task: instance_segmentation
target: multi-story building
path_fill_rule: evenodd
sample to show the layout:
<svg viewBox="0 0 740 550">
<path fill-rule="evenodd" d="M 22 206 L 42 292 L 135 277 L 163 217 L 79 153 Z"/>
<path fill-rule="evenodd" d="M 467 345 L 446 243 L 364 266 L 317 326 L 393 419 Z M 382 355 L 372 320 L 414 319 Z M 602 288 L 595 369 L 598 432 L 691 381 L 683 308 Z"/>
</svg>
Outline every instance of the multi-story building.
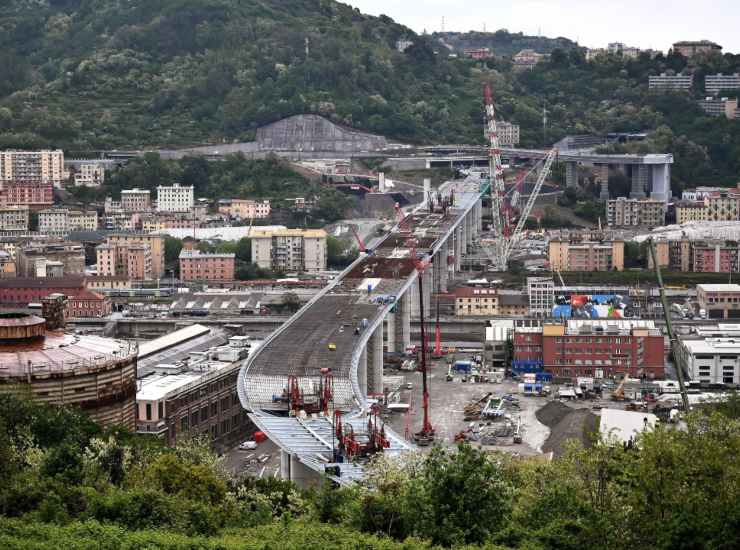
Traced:
<svg viewBox="0 0 740 550">
<path fill-rule="evenodd" d="M 555 285 L 552 277 L 527 277 L 527 283 L 529 310 L 530 315 L 536 317 L 549 317 L 555 302 Z"/>
<path fill-rule="evenodd" d="M 84 248 L 80 243 L 58 242 L 34 243 L 18 248 L 16 252 L 16 268 L 18 277 L 40 277 L 47 276 L 46 270 L 48 262 L 58 262 L 61 266 L 62 274 L 66 276 L 84 273 L 85 265 L 85 255 Z"/>
<path fill-rule="evenodd" d="M 518 317 L 527 315 L 529 310 L 527 295 L 520 291 L 489 288 L 475 288 L 466 286 L 457 288 L 454 293 L 455 297 L 455 315 L 460 317 L 473 316 L 495 316 Z"/>
<path fill-rule="evenodd" d="M 116 244 L 102 244 L 96 247 L 98 275 L 106 277 L 123 277 L 133 280 L 144 280 L 151 279 L 153 275 L 151 247 L 147 244 L 139 243 L 118 243 Z"/>
<path fill-rule="evenodd" d="M 93 162 L 85 163 L 79 165 L 78 169 L 74 174 L 74 185 L 78 187 L 98 187 L 105 181 L 105 172 L 104 168 L 101 164 Z"/>
<path fill-rule="evenodd" d="M 164 274 L 164 235 L 155 235 L 136 232 L 122 232 L 109 235 L 106 239 L 106 244 L 119 246 L 120 245 L 139 244 L 148 245 L 151 253 L 152 278 L 162 278 Z"/>
<path fill-rule="evenodd" d="M 715 96 L 723 91 L 736 90 L 740 90 L 740 74 L 736 73 L 731 75 L 724 75 L 720 73 L 715 75 L 705 75 L 705 89 L 706 93 Z"/>
<path fill-rule="evenodd" d="M 54 236 L 64 236 L 69 232 L 68 219 L 69 212 L 67 209 L 57 208 L 40 211 L 38 215 L 38 230 L 42 233 Z"/>
<path fill-rule="evenodd" d="M 665 221 L 665 205 L 664 201 L 648 198 L 638 199 L 632 198 L 621 197 L 607 201 L 606 210 L 607 226 L 614 227 L 645 226 L 655 227 L 664 225 Z"/>
<path fill-rule="evenodd" d="M 540 54 L 531 49 L 524 49 L 513 56 L 512 61 L 515 69 L 520 70 L 531 70 L 539 63 L 550 56 L 547 54 Z"/>
<path fill-rule="evenodd" d="M 581 376 L 593 376 L 599 378 L 607 378 L 625 374 L 637 378 L 659 379 L 664 377 L 665 367 L 665 343 L 663 333 L 650 320 L 570 320 L 565 323 L 547 324 L 540 327 L 519 327 L 515 329 L 512 367 L 516 367 L 519 363 L 539 366 L 557 377 L 570 378 Z"/>
<path fill-rule="evenodd" d="M 740 272 L 740 248 L 736 241 L 714 240 L 693 240 L 685 237 L 680 239 L 659 241 L 654 244 L 657 252 L 659 265 L 673 270 L 685 272 L 730 273 Z M 649 258 L 649 268 L 653 267 L 652 258 Z"/>
<path fill-rule="evenodd" d="M 737 333 L 737 325 L 726 325 L 720 324 L 719 329 L 725 335 L 717 337 L 698 337 L 690 336 L 680 338 L 675 354 L 677 363 L 682 366 L 689 379 L 704 384 L 740 384 L 740 339 L 727 333 L 733 332 Z"/>
<path fill-rule="evenodd" d="M 137 212 L 139 213 L 151 211 L 151 204 L 150 191 L 136 188 L 121 191 L 121 195 L 120 208 L 126 212 Z"/>
<path fill-rule="evenodd" d="M 2 182 L 0 190 L 0 206 L 4 206 L 25 205 L 32 209 L 37 210 L 43 209 L 53 205 L 53 188 L 51 183 L 44 183 L 24 181 L 13 181 L 9 182 Z"/>
<path fill-rule="evenodd" d="M 252 249 L 252 262 L 257 264 L 260 268 L 283 272 L 316 272 L 325 270 L 327 259 L 326 243 L 327 233 L 322 230 L 308 230 L 286 229 L 274 231 L 253 230 L 251 235 Z"/>
<path fill-rule="evenodd" d="M 67 317 L 87 318 L 102 317 L 106 317 L 111 314 L 112 308 L 111 300 L 107 297 L 99 293 L 84 288 L 73 296 L 69 296 L 67 300 L 67 307 L 66 309 Z"/>
<path fill-rule="evenodd" d="M 624 242 L 620 240 L 590 240 L 577 236 L 559 237 L 550 240 L 548 244 L 548 258 L 551 269 L 558 271 L 608 271 L 613 270 L 622 271 L 624 267 Z"/>
<path fill-rule="evenodd" d="M 726 97 L 719 98 L 707 97 L 707 98 L 699 100 L 697 102 L 699 106 L 704 112 L 710 116 L 720 117 L 723 116 L 729 120 L 733 120 L 737 118 L 738 102 L 737 98 L 730 99 Z"/>
<path fill-rule="evenodd" d="M 226 216 L 239 219 L 263 219 L 269 217 L 271 210 L 270 200 L 257 201 L 244 199 L 221 199 L 218 204 L 219 213 Z"/>
<path fill-rule="evenodd" d="M 503 121 L 497 121 L 496 125 L 497 127 L 500 146 L 515 146 L 519 144 L 520 140 L 520 129 L 519 125 Z"/>
<path fill-rule="evenodd" d="M 28 182 L 50 184 L 59 188 L 65 178 L 64 161 L 64 153 L 60 150 L 43 150 L 41 151 L 0 151 L 0 183 L 4 184 L 10 182 Z"/>
<path fill-rule="evenodd" d="M 0 278 L 7 278 L 16 276 L 16 269 L 15 260 L 10 253 L 4 250 L 0 250 Z"/>
<path fill-rule="evenodd" d="M 191 186 L 181 186 L 178 182 L 170 186 L 158 186 L 157 191 L 157 211 L 162 212 L 189 212 L 192 208 L 194 204 L 194 188 Z"/>
<path fill-rule="evenodd" d="M 697 188 L 684 190 L 683 189 L 681 199 L 687 201 L 702 201 L 712 195 L 723 190 L 719 187 L 701 186 L 695 187 Z"/>
<path fill-rule="evenodd" d="M 204 253 L 194 249 L 183 249 L 180 253 L 179 257 L 180 273 L 180 279 L 185 282 L 203 281 L 208 282 L 221 283 L 232 282 L 234 279 L 235 261 L 235 254 Z"/>
<path fill-rule="evenodd" d="M 674 204 L 677 225 L 691 221 L 707 221 L 709 212 L 703 201 L 681 201 Z"/>
<path fill-rule="evenodd" d="M 0 280 L 0 304 L 6 306 L 25 307 L 30 303 L 39 303 L 44 298 L 52 294 L 62 294 L 66 296 L 72 296 L 80 293 L 85 287 L 85 280 L 82 275 L 57 278 L 18 277 Z"/>
<path fill-rule="evenodd" d="M 705 55 L 720 54 L 722 51 L 722 46 L 711 41 L 707 40 L 702 40 L 698 41 L 680 41 L 673 44 L 672 51 L 679 53 L 685 57 L 690 58 L 697 56 Z"/>
<path fill-rule="evenodd" d="M 707 221 L 731 221 L 740 219 L 740 190 L 736 189 L 734 190 L 724 190 L 711 195 L 704 200 L 707 211 Z"/>
<path fill-rule="evenodd" d="M 5 231 L 28 231 L 29 227 L 29 207 L 25 205 L 23 206 L 0 206 L 0 230 Z"/>
<path fill-rule="evenodd" d="M 696 288 L 697 290 L 697 300 L 700 308 L 705 310 L 709 318 L 740 318 L 740 285 L 736 284 L 698 284 Z"/>
<path fill-rule="evenodd" d="M 649 76 L 649 90 L 661 92 L 686 92 L 690 91 L 693 85 L 693 75 L 670 75 L 663 73 L 660 75 L 653 75 Z"/>
<path fill-rule="evenodd" d="M 81 230 L 86 231 L 96 231 L 98 228 L 98 216 L 97 211 L 93 210 L 87 211 L 71 210 L 68 214 L 68 225 L 69 231 Z"/>
</svg>

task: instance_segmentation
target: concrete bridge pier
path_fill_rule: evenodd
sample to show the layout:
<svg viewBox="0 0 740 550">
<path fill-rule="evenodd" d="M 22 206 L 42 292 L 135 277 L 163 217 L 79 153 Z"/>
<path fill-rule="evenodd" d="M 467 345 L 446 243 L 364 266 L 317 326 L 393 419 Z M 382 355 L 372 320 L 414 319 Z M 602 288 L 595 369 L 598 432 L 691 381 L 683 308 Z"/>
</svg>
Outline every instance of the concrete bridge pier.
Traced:
<svg viewBox="0 0 740 550">
<path fill-rule="evenodd" d="M 410 289 L 406 293 L 397 300 L 393 323 L 394 341 L 394 346 L 396 351 L 403 352 L 410 346 L 410 326 L 411 310 L 409 306 L 410 293 Z"/>
<path fill-rule="evenodd" d="M 383 392 L 383 328 L 381 324 L 375 330 L 369 340 L 367 346 L 367 390 L 368 394 L 379 394 Z"/>
<path fill-rule="evenodd" d="M 430 264 L 426 269 L 423 274 L 423 295 L 425 315 L 429 316 L 431 309 L 431 295 L 433 291 L 434 285 L 434 272 L 435 270 L 433 264 Z"/>
<path fill-rule="evenodd" d="M 405 295 L 408 299 L 408 303 L 407 305 L 410 311 L 410 316 L 418 318 L 420 313 L 419 302 L 419 292 L 418 277 L 410 286 L 407 291 Z"/>
<path fill-rule="evenodd" d="M 632 185 L 630 194 L 630 198 L 644 198 L 646 195 L 645 191 L 648 181 L 648 166 L 644 165 L 632 165 L 631 183 Z"/>
<path fill-rule="evenodd" d="M 578 168 L 576 162 L 565 162 L 565 178 L 567 187 L 576 187 L 578 184 Z"/>
<path fill-rule="evenodd" d="M 367 346 L 362 350 L 362 352 L 359 359 L 357 375 L 361 393 L 367 396 L 368 388 L 368 351 Z"/>
<path fill-rule="evenodd" d="M 395 333 L 396 313 L 389 313 L 384 320 L 385 344 L 385 349 L 389 352 L 393 352 L 397 351 L 395 343 Z M 398 308 L 398 300 L 395 307 Z"/>
<path fill-rule="evenodd" d="M 455 268 L 455 272 L 460 272 L 462 264 L 462 229 L 458 226 L 453 233 L 454 241 L 454 252 L 455 260 L 454 264 Z"/>
<path fill-rule="evenodd" d="M 323 477 L 317 472 L 309 468 L 300 462 L 297 457 L 281 449 L 280 478 L 292 481 L 302 488 L 306 488 L 319 485 L 323 481 Z"/>
</svg>

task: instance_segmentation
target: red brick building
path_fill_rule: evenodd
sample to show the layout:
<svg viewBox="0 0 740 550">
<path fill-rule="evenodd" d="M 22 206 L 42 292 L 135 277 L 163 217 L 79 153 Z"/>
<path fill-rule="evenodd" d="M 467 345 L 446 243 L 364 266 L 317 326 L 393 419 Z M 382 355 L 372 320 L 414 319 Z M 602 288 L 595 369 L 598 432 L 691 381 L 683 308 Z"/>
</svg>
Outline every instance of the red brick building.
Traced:
<svg viewBox="0 0 740 550">
<path fill-rule="evenodd" d="M 235 254 L 204 253 L 197 250 L 182 249 L 179 257 L 180 269 L 180 279 L 185 282 L 201 281 L 222 283 L 233 282 L 234 278 L 235 262 Z"/>
<path fill-rule="evenodd" d="M 111 313 L 111 302 L 109 298 L 86 288 L 86 281 L 84 277 L 61 277 L 59 278 L 17 278 L 0 280 L 0 308 L 16 307 L 25 307 L 30 303 L 39 303 L 45 297 L 51 294 L 57 293 L 68 296 L 65 315 L 69 317 L 98 317 L 105 316 Z"/>
<path fill-rule="evenodd" d="M 75 295 L 68 297 L 67 301 L 66 314 L 67 317 L 104 317 L 110 315 L 112 308 L 110 299 L 103 295 L 87 289 L 84 289 Z"/>
<path fill-rule="evenodd" d="M 571 320 L 564 324 L 547 324 L 542 327 L 517 329 L 514 336 L 513 365 L 540 365 L 547 371 L 558 377 L 597 376 L 606 378 L 628 372 L 631 377 L 640 378 L 659 379 L 664 377 L 665 359 L 665 341 L 661 332 L 652 321 L 638 320 Z"/>
<path fill-rule="evenodd" d="M 0 206 L 26 205 L 33 209 L 44 209 L 53 205 L 53 189 L 51 183 L 29 182 L 14 181 L 12 182 L 4 182 L 0 191 Z"/>
</svg>

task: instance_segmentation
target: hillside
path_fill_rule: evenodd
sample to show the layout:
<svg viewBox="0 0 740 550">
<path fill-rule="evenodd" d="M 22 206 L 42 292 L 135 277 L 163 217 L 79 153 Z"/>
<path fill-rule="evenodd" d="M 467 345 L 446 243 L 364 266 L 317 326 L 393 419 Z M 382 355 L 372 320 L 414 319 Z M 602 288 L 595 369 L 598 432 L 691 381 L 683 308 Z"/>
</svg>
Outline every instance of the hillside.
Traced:
<svg viewBox="0 0 740 550">
<path fill-rule="evenodd" d="M 726 55 L 694 66 L 679 54 L 626 60 L 616 57 L 586 61 L 583 50 L 566 38 L 533 37 L 509 32 L 445 34 L 458 47 L 487 45 L 499 56 L 528 47 L 552 54 L 550 60 L 522 73 L 514 71 L 509 60 L 497 58 L 480 62 L 447 56 L 436 35 L 422 36 L 386 17 L 372 17 L 332 0 L 7 0 L 0 14 L 0 148 L 58 146 L 74 152 L 102 148 L 165 147 L 252 140 L 258 127 L 294 114 L 315 112 L 343 125 L 411 143 L 483 143 L 481 89 L 485 81 L 492 82 L 500 118 L 520 124 L 522 147 L 546 147 L 569 134 L 652 131 L 651 141 L 636 146 L 642 150 L 674 153 L 673 188 L 708 184 L 735 185 L 740 174 L 740 122 L 704 116 L 693 100 L 703 96 L 703 74 L 740 72 L 740 56 Z M 648 75 L 669 71 L 694 73 L 695 87 L 692 96 L 650 95 L 647 85 Z M 397 39 L 411 39 L 413 45 L 401 53 L 396 48 Z M 542 109 L 547 109 L 547 129 L 543 136 Z"/>
<path fill-rule="evenodd" d="M 511 57 L 523 49 L 532 49 L 540 53 L 550 53 L 557 49 L 567 51 L 580 48 L 576 42 L 564 37 L 552 38 L 537 36 L 529 36 L 522 33 L 511 33 L 506 30 L 502 29 L 492 33 L 471 31 L 466 33 L 452 32 L 442 32 L 434 33 L 433 37 L 443 43 L 452 47 L 460 55 L 465 48 L 489 48 L 496 57 Z"/>
</svg>

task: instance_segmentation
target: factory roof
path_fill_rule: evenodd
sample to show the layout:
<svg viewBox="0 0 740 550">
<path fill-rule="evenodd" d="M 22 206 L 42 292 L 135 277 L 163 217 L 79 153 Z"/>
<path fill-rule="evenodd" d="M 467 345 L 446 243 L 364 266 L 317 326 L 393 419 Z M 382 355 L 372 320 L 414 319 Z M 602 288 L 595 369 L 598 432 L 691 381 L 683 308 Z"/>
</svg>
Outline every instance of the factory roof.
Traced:
<svg viewBox="0 0 740 550">
<path fill-rule="evenodd" d="M 697 290 L 701 290 L 705 292 L 740 292 L 740 284 L 736 284 L 697 284 Z"/>
<path fill-rule="evenodd" d="M 681 343 L 691 354 L 705 354 L 728 353 L 740 353 L 740 337 L 736 338 L 714 338 L 692 339 L 682 339 Z"/>
<path fill-rule="evenodd" d="M 139 379 L 140 388 L 137 392 L 136 397 L 137 401 L 155 401 L 163 399 L 167 397 L 172 393 L 181 391 L 187 388 L 189 385 L 199 381 L 208 376 L 227 368 L 231 367 L 238 368 L 231 363 L 219 361 L 207 361 L 193 366 L 189 370 L 175 374 L 166 374 L 156 373 L 150 374 Z"/>
<path fill-rule="evenodd" d="M 0 288 L 12 289 L 23 288 L 80 288 L 84 287 L 85 278 L 81 276 L 66 276 L 55 278 L 44 278 L 40 277 L 36 278 L 31 277 L 0 279 Z"/>
<path fill-rule="evenodd" d="M 142 343 L 139 348 L 139 358 L 143 359 L 148 356 L 211 331 L 208 327 L 198 324 L 193 324 L 160 337 L 153 340 L 147 341 Z"/>
</svg>

